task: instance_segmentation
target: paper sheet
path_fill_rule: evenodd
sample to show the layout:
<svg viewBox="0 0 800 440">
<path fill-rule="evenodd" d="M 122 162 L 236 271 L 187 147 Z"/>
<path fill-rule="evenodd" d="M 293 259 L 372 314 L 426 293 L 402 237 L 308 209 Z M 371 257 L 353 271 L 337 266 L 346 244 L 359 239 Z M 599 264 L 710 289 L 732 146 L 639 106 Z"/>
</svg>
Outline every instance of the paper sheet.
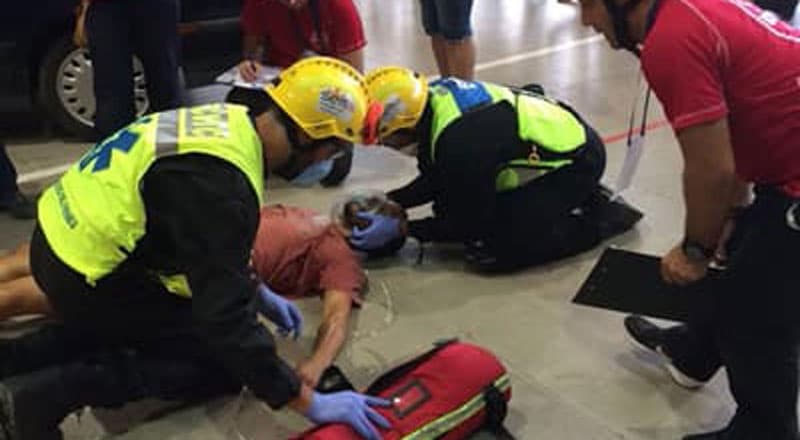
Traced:
<svg viewBox="0 0 800 440">
<path fill-rule="evenodd" d="M 261 89 L 269 82 L 276 77 L 277 77 L 281 70 L 280 68 L 272 66 L 262 66 L 262 67 L 256 80 L 252 82 L 246 81 L 244 80 L 239 72 L 238 65 L 236 65 L 224 72 L 216 78 L 216 82 L 221 84 L 230 85 L 236 87 L 255 89 Z"/>
<path fill-rule="evenodd" d="M 629 188 L 631 184 L 641 158 L 644 149 L 645 139 L 641 134 L 636 134 L 631 138 L 631 142 L 627 149 L 622 167 L 616 181 L 614 194 L 611 200 L 618 198 L 622 192 Z"/>
</svg>

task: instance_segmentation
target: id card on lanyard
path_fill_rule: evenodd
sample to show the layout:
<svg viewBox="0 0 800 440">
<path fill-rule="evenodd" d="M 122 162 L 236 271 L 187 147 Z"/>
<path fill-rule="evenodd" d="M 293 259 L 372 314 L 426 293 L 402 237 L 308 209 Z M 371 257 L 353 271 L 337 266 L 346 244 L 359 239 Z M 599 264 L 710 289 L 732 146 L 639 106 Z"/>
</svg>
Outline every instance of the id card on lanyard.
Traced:
<svg viewBox="0 0 800 440">
<path fill-rule="evenodd" d="M 636 110 L 638 105 L 639 94 L 634 102 L 629 121 L 629 126 L 626 145 L 627 147 L 622 167 L 615 183 L 612 201 L 620 197 L 622 192 L 629 188 L 640 162 L 644 149 L 647 124 L 647 119 L 651 94 L 651 89 L 648 87 L 645 93 L 644 106 L 639 130 L 635 131 Z"/>
</svg>

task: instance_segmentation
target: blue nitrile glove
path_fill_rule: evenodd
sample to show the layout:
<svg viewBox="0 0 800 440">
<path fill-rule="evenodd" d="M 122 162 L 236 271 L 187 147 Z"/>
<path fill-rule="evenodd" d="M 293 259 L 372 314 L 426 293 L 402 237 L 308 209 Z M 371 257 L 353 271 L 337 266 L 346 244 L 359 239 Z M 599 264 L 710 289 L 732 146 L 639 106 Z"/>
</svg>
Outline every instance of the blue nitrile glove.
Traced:
<svg viewBox="0 0 800 440">
<path fill-rule="evenodd" d="M 259 311 L 272 322 L 278 326 L 278 330 L 281 335 L 285 337 L 294 332 L 294 339 L 298 338 L 302 332 L 303 320 L 302 316 L 298 308 L 290 301 L 279 296 L 263 283 L 260 283 L 257 289 L 259 296 Z"/>
<path fill-rule="evenodd" d="M 341 423 L 349 425 L 363 438 L 369 440 L 380 440 L 381 436 L 373 424 L 384 429 L 390 429 L 391 425 L 386 419 L 370 407 L 388 407 L 392 405 L 390 401 L 349 391 L 326 394 L 314 392 L 311 404 L 305 415 L 309 420 L 316 424 Z"/>
<path fill-rule="evenodd" d="M 363 250 L 375 250 L 389 243 L 401 235 L 400 226 L 400 221 L 398 218 L 372 213 L 366 213 L 362 212 L 356 214 L 359 218 L 370 221 L 369 226 L 364 229 L 354 227 L 349 241 L 357 248 Z"/>
</svg>

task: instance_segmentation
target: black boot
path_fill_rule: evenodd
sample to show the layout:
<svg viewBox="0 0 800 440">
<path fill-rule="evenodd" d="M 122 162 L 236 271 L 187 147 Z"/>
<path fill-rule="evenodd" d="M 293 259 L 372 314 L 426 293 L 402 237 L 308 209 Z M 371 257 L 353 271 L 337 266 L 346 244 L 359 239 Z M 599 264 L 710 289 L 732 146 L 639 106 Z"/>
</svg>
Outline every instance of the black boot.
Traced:
<svg viewBox="0 0 800 440">
<path fill-rule="evenodd" d="M 89 353 L 95 352 L 103 348 L 105 344 L 96 338 L 61 325 L 54 324 L 46 326 L 17 338 L 11 339 L 0 339 L 0 379 L 26 373 L 47 367 L 71 361 L 84 357 Z"/>
<path fill-rule="evenodd" d="M 62 381 L 62 375 L 59 368 L 49 368 L 32 373 L 7 379 L 0 383 L 0 440 L 61 440 L 62 436 L 59 426 L 61 420 L 76 408 L 64 404 L 68 393 Z"/>
<path fill-rule="evenodd" d="M 633 227 L 643 217 L 643 213 L 629 204 L 622 197 L 612 200 L 613 192 L 602 185 L 598 185 L 590 197 L 583 205 L 581 209 L 588 219 L 597 225 L 599 235 L 601 240 L 605 240 L 614 236 L 625 232 Z"/>
<path fill-rule="evenodd" d="M 210 362 L 191 359 L 149 358 L 131 350 L 119 350 L 95 355 L 83 360 L 46 368 L 22 375 L 11 377 L 0 383 L 0 440 L 48 440 L 61 438 L 58 425 L 69 414 L 86 406 L 105 408 L 117 408 L 127 403 L 147 398 L 195 402 L 237 392 L 241 386 L 225 372 Z"/>
</svg>

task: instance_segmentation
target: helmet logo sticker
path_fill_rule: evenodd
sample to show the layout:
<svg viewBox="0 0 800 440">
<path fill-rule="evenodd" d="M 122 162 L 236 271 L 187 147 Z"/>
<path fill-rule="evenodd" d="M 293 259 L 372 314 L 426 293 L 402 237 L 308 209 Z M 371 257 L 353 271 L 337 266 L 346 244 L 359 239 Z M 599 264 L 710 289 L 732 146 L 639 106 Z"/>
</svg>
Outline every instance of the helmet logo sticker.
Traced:
<svg viewBox="0 0 800 440">
<path fill-rule="evenodd" d="M 405 103 L 401 100 L 397 94 L 393 94 L 387 98 L 384 104 L 384 111 L 380 123 L 382 127 L 390 123 L 400 114 L 406 111 L 406 107 Z"/>
<path fill-rule="evenodd" d="M 318 111 L 332 115 L 338 119 L 344 121 L 351 121 L 355 110 L 355 105 L 352 97 L 347 93 L 335 87 L 330 87 L 321 90 L 318 102 Z"/>
</svg>

